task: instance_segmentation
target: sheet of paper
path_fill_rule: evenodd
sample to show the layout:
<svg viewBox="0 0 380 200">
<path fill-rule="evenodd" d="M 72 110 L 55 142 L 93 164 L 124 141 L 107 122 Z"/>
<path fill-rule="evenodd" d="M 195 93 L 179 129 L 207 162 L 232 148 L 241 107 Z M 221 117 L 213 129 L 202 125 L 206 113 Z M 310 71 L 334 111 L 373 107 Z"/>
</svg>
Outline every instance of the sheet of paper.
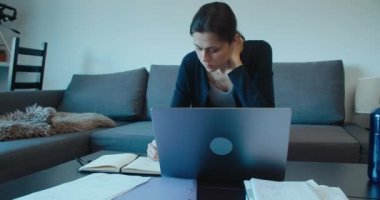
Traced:
<svg viewBox="0 0 380 200">
<path fill-rule="evenodd" d="M 119 196 L 135 187 L 148 181 L 151 177 L 131 176 L 119 174 L 115 174 L 95 173 L 74 181 L 62 184 L 48 189 L 33 193 L 29 195 L 18 198 L 20 200 L 38 200 L 50 199 L 59 200 L 78 199 L 85 200 L 101 200 L 112 199 Z"/>
</svg>

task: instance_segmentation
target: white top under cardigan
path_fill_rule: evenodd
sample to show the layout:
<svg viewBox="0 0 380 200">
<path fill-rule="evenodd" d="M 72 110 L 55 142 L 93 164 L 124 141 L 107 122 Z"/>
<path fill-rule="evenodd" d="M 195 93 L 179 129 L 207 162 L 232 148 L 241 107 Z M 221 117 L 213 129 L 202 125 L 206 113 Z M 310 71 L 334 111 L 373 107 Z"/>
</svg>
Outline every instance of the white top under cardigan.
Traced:
<svg viewBox="0 0 380 200">
<path fill-rule="evenodd" d="M 212 84 L 210 84 L 210 90 L 208 96 L 210 101 L 213 106 L 218 107 L 236 107 L 236 103 L 233 96 L 233 89 L 228 90 L 230 91 L 225 92 L 217 88 Z"/>
</svg>

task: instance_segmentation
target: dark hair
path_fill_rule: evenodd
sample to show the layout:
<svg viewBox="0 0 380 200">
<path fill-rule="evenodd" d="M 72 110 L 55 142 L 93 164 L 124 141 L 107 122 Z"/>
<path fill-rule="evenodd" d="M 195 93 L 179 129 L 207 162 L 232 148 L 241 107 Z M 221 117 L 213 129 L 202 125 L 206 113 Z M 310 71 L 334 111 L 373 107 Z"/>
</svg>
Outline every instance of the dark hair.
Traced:
<svg viewBox="0 0 380 200">
<path fill-rule="evenodd" d="M 231 42 L 233 41 L 234 37 L 237 32 L 237 24 L 235 15 L 230 7 L 226 3 L 218 2 L 212 2 L 214 3 L 209 3 L 202 6 L 197 12 L 194 16 L 190 28 L 190 35 L 196 32 L 210 32 L 214 33 L 219 36 L 220 39 L 224 41 Z"/>
</svg>

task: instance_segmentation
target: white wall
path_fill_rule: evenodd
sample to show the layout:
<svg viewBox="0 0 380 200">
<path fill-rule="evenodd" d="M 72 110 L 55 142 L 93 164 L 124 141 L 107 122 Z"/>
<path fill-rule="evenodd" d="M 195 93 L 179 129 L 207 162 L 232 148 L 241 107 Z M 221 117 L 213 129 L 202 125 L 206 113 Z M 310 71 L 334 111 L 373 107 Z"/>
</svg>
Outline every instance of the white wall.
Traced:
<svg viewBox="0 0 380 200">
<path fill-rule="evenodd" d="M 193 50 L 192 41 L 188 33 L 189 25 L 194 14 L 200 6 L 209 1 L 197 0 L 110 0 L 102 2 L 95 0 L 8 0 L 3 3 L 16 7 L 18 12 L 18 20 L 6 24 L 23 32 L 20 36 L 23 43 L 38 44 L 44 41 L 49 42 L 45 81 L 44 85 L 45 89 L 65 89 L 74 73 L 108 73 L 143 67 L 148 67 L 152 64 L 179 64 L 184 54 Z M 240 31 L 249 39 L 264 39 L 272 45 L 274 58 L 274 62 L 293 61 L 312 61 L 336 59 L 342 59 L 345 65 L 346 77 L 346 101 L 347 119 L 351 120 L 352 115 L 354 91 L 357 77 L 380 76 L 380 69 L 375 55 L 380 55 L 380 0 L 374 0 L 251 0 L 230 0 L 225 2 L 230 4 L 237 16 Z M 11 37 L 10 31 L 3 30 L 7 37 Z"/>
</svg>

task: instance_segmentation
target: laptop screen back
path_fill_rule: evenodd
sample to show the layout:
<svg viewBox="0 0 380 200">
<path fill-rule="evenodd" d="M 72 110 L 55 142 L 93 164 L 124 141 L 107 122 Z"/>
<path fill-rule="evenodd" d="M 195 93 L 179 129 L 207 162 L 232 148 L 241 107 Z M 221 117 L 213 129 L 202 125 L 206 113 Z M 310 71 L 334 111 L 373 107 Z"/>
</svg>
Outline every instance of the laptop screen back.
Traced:
<svg viewBox="0 0 380 200">
<path fill-rule="evenodd" d="M 239 180 L 248 179 L 252 177 L 275 180 L 283 180 L 284 176 L 287 157 L 291 114 L 290 108 L 157 108 L 152 110 L 153 129 L 157 144 L 162 175 L 165 176 L 185 178 L 195 178 L 209 180 Z"/>
</svg>

